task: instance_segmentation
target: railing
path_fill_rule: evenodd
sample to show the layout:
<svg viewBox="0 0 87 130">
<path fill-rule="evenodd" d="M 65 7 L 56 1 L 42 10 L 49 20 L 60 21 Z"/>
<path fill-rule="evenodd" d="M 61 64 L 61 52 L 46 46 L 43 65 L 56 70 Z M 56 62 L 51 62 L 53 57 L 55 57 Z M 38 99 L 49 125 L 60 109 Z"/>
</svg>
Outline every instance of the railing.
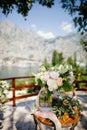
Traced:
<svg viewBox="0 0 87 130">
<path fill-rule="evenodd" d="M 22 85 L 18 85 L 17 87 L 16 82 L 16 80 L 19 79 L 31 79 L 36 77 L 32 76 L 25 76 L 23 77 L 16 77 L 6 78 L 0 79 L 1 80 L 6 80 L 7 81 L 11 80 L 12 81 L 12 85 L 10 90 L 8 91 L 12 91 L 12 97 L 8 99 L 8 101 L 12 101 L 13 102 L 13 106 L 16 106 L 16 100 L 19 100 L 20 99 L 29 97 L 37 95 L 39 91 L 39 87 L 37 86 L 33 83 L 26 84 Z M 75 90 L 87 91 L 87 80 L 75 80 L 74 84 L 75 82 L 75 86 L 77 89 Z M 28 94 L 17 96 L 16 95 L 16 91 L 21 89 L 21 90 L 29 88 L 36 88 L 37 87 L 38 88 L 36 92 Z M 87 74 L 79 74 L 76 76 L 87 76 Z M 85 87 L 81 88 L 79 87 L 80 83 L 81 85 L 83 82 L 84 86 Z"/>
<path fill-rule="evenodd" d="M 77 80 L 74 81 L 77 92 L 79 90 L 83 91 L 87 91 L 87 74 L 77 74 L 76 77 L 77 75 Z M 84 75 L 85 79 L 81 79 L 79 78 L 83 77 Z"/>
<path fill-rule="evenodd" d="M 23 77 L 16 77 L 6 78 L 0 79 L 1 80 L 5 80 L 9 82 L 11 80 L 12 83 L 10 84 L 12 85 L 9 90 L 10 91 L 12 91 L 12 97 L 8 99 L 8 101 L 12 101 L 13 102 L 13 106 L 16 106 L 16 100 L 19 100 L 20 99 L 29 97 L 34 96 L 38 94 L 38 91 L 33 93 L 28 94 L 28 93 L 24 95 L 22 95 L 16 96 L 16 92 L 17 90 L 21 90 L 29 88 L 32 88 L 39 87 L 37 86 L 33 83 L 26 84 L 22 85 L 18 85 L 17 87 L 16 82 L 16 80 L 19 79 L 31 79 L 35 77 L 33 76 L 25 76 Z"/>
</svg>

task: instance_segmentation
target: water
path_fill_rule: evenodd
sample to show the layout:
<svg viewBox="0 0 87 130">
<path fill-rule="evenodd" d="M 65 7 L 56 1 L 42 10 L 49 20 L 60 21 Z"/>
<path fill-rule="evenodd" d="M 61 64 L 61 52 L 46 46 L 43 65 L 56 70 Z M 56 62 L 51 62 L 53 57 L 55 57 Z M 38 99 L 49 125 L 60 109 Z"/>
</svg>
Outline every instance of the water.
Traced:
<svg viewBox="0 0 87 130">
<path fill-rule="evenodd" d="M 36 73 L 38 69 L 38 67 L 29 67 L 31 66 L 27 67 L 23 67 L 11 66 L 0 66 L 0 78 L 8 78 L 13 77 L 26 76 L 32 75 L 32 73 Z"/>
</svg>

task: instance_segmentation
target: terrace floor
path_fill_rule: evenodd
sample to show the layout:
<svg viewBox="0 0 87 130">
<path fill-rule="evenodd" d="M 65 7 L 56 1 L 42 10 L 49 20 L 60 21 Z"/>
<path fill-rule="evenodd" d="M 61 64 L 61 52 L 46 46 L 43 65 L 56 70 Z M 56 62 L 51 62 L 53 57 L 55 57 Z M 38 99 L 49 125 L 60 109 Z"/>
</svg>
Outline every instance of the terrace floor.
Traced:
<svg viewBox="0 0 87 130">
<path fill-rule="evenodd" d="M 17 106 L 16 107 L 12 107 L 12 106 L 11 102 L 7 103 L 6 106 L 7 106 L 5 111 L 4 114 L 3 126 L 2 130 L 35 130 L 35 126 L 33 118 L 34 117 L 30 114 L 34 111 L 35 106 L 34 108 L 35 104 L 36 96 L 32 97 L 30 97 L 26 99 L 19 100 L 17 103 Z M 81 101 L 83 106 L 83 109 L 82 116 L 81 120 L 76 127 L 75 130 L 87 130 L 87 92 L 76 92 L 76 94 Z M 44 130 L 52 130 L 51 128 L 43 126 L 44 128 Z M 63 129 L 65 130 L 64 127 Z M 67 128 L 65 129 L 67 130 Z"/>
</svg>

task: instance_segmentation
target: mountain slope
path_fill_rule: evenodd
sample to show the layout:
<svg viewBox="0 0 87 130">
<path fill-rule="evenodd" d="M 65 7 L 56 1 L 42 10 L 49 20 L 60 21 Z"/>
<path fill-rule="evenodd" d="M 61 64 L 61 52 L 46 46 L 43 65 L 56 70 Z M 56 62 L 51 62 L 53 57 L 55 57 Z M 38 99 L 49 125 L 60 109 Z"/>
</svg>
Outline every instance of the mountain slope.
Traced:
<svg viewBox="0 0 87 130">
<path fill-rule="evenodd" d="M 20 28 L 16 25 L 8 21 L 7 21 L 0 23 L 0 64 L 3 65 L 27 65 L 31 64 L 32 65 L 36 65 L 41 64 L 45 57 L 47 57 L 51 62 L 52 53 L 55 48 L 58 52 L 62 52 L 64 53 L 64 57 L 66 58 L 69 56 L 73 56 L 74 52 L 77 52 L 77 57 L 79 62 L 83 62 L 85 61 L 85 57 L 86 53 L 83 50 L 80 44 L 80 34 L 73 34 L 66 37 L 58 37 L 54 39 L 49 39 L 51 40 L 44 39 L 31 30 L 30 31 L 24 30 Z"/>
</svg>

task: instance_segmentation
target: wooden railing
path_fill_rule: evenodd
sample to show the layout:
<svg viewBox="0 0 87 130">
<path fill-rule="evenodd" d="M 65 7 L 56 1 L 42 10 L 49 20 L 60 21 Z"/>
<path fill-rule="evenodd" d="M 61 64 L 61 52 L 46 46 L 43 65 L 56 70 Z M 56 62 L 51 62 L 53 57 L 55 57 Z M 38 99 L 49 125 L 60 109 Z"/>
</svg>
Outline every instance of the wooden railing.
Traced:
<svg viewBox="0 0 87 130">
<path fill-rule="evenodd" d="M 1 80 L 5 80 L 9 82 L 10 80 L 12 82 L 11 85 L 10 89 L 8 90 L 12 92 L 12 97 L 8 99 L 8 101 L 12 101 L 13 102 L 13 106 L 16 106 L 16 100 L 19 100 L 20 99 L 29 97 L 34 96 L 38 94 L 38 91 L 37 91 L 33 93 L 28 93 L 24 95 L 22 95 L 16 96 L 16 92 L 17 90 L 21 90 L 29 88 L 32 88 L 39 87 L 37 86 L 33 83 L 21 85 L 20 86 L 18 85 L 17 87 L 16 82 L 16 80 L 19 79 L 30 79 L 35 77 L 33 76 L 25 76 L 23 77 L 16 77 L 6 78 L 0 79 Z"/>
<path fill-rule="evenodd" d="M 83 91 L 87 91 L 87 74 L 77 74 L 76 77 L 77 75 L 77 80 L 74 81 L 77 92 L 79 90 Z M 80 79 L 83 75 L 85 78 L 86 79 Z M 82 84 L 82 88 L 81 86 Z"/>
<path fill-rule="evenodd" d="M 12 91 L 12 97 L 8 99 L 8 101 L 12 101 L 13 102 L 13 106 L 16 106 L 16 100 L 19 100 L 20 99 L 29 97 L 37 95 L 39 91 L 39 89 L 40 88 L 33 83 L 21 85 L 20 86 L 18 85 L 17 87 L 16 82 L 16 80 L 19 79 L 31 79 L 36 77 L 32 76 L 25 76 L 23 77 L 16 77 L 6 78 L 0 79 L 1 80 L 5 80 L 9 82 L 11 80 L 12 83 L 10 84 L 12 85 L 10 89 L 8 90 L 11 91 Z M 87 80 L 75 80 L 74 84 L 75 82 L 75 86 L 77 89 L 75 90 L 87 91 L 87 85 L 86 87 L 87 83 Z M 33 93 L 28 93 L 24 95 L 16 96 L 16 92 L 17 90 L 21 90 L 29 88 L 36 88 L 37 86 L 38 89 L 37 88 L 38 91 L 37 91 Z M 79 74 L 76 76 L 87 76 L 87 74 Z M 79 87 L 80 83 L 81 85 L 83 82 L 84 86 L 85 87 L 81 88 Z"/>
</svg>

